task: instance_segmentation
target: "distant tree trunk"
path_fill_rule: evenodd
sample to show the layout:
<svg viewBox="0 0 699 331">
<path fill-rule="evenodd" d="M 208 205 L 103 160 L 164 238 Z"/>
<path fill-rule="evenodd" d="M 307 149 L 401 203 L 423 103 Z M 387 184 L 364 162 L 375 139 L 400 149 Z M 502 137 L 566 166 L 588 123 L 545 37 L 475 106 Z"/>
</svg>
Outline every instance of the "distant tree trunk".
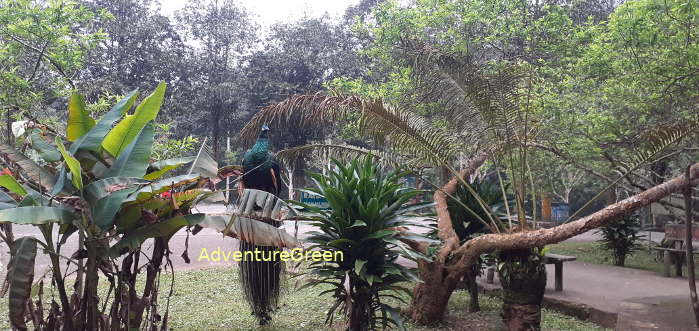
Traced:
<svg viewBox="0 0 699 331">
<path fill-rule="evenodd" d="M 220 151 L 221 131 L 221 112 L 220 105 L 215 105 L 216 109 L 214 111 L 214 116 L 212 116 L 213 121 L 212 122 L 212 129 L 213 151 L 212 149 L 214 159 L 218 161 L 221 159 Z"/>
<path fill-rule="evenodd" d="M 7 145 L 12 146 L 14 146 L 14 136 L 12 132 L 12 114 L 16 112 L 18 110 L 16 106 L 12 106 L 8 108 L 7 107 L 6 116 L 6 124 L 5 122 L 6 130 L 6 141 Z"/>
</svg>

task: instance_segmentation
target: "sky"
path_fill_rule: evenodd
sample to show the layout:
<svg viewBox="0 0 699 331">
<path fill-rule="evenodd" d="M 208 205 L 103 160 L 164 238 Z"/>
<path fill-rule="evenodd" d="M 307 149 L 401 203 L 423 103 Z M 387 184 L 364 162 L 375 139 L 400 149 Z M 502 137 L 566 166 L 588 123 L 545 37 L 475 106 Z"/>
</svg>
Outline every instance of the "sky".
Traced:
<svg viewBox="0 0 699 331">
<path fill-rule="evenodd" d="M 255 18 L 256 23 L 263 27 L 268 27 L 277 22 L 288 22 L 297 20 L 305 16 L 315 17 L 319 17 L 327 12 L 332 17 L 336 17 L 343 14 L 345 9 L 349 6 L 358 4 L 359 0 L 238 0 Z M 164 14 L 169 15 L 185 6 L 188 0 L 161 0 L 161 7 Z"/>
</svg>

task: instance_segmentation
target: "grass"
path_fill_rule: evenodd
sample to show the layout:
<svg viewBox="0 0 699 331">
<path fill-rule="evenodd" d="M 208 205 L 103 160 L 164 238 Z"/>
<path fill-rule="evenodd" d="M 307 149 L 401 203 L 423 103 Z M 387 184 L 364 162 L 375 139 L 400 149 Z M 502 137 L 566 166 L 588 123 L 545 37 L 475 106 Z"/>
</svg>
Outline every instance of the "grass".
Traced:
<svg viewBox="0 0 699 331">
<path fill-rule="evenodd" d="M 243 297 L 236 269 L 231 267 L 183 271 L 177 272 L 175 276 L 175 289 L 170 301 L 170 315 L 169 325 L 171 330 L 258 330 L 262 331 L 283 330 L 335 330 L 324 324 L 325 314 L 332 301 L 331 296 L 318 296 L 322 289 L 318 288 L 305 289 L 301 291 L 289 290 L 281 300 L 282 305 L 274 317 L 271 326 L 259 329 Z M 499 330 L 501 301 L 497 298 L 482 295 L 480 302 L 482 311 L 478 313 L 468 313 L 468 294 L 464 291 L 456 291 L 451 299 L 449 309 L 450 313 L 443 324 L 433 327 L 418 326 L 407 323 L 407 329 L 416 331 L 479 330 Z M 606 330 L 588 322 L 584 322 L 572 317 L 552 311 L 543 310 L 542 330 Z M 164 274 L 161 279 L 160 314 L 165 314 L 166 295 L 170 287 L 170 277 Z M 7 298 L 0 302 L 0 316 L 7 316 Z M 7 318 L 1 318 L 0 329 L 9 329 Z M 289 281 L 291 288 L 294 282 Z"/>
<path fill-rule="evenodd" d="M 566 242 L 548 246 L 551 253 L 576 256 L 578 261 L 599 264 L 613 265 L 613 260 L 609 252 L 602 247 L 600 243 L 594 242 Z M 657 251 L 651 250 L 649 253 L 647 241 L 642 242 L 643 248 L 635 252 L 626 258 L 625 267 L 630 268 L 652 271 L 661 274 L 664 268 L 662 259 L 658 257 Z M 687 270 L 686 265 L 683 268 L 683 275 L 686 275 Z M 674 266 L 671 272 L 674 277 Z M 699 273 L 699 268 L 694 267 Z"/>
</svg>

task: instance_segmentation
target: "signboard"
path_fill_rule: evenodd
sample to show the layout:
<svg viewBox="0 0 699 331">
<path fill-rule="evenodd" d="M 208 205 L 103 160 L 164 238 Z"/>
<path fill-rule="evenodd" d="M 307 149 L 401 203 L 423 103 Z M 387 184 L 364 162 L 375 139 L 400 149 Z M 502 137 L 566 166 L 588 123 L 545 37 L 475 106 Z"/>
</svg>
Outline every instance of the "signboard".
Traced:
<svg viewBox="0 0 699 331">
<path fill-rule="evenodd" d="M 665 238 L 672 240 L 684 240 L 686 236 L 686 224 L 665 224 Z M 692 231 L 693 232 L 692 236 L 694 241 L 699 239 L 699 228 L 693 224 Z"/>
<path fill-rule="evenodd" d="M 306 192 L 300 192 L 300 202 L 310 205 L 316 206 L 320 208 L 329 208 L 328 202 L 327 201 L 324 197 Z"/>
<path fill-rule="evenodd" d="M 558 222 L 562 222 L 568 219 L 569 215 L 569 206 L 568 204 L 560 203 L 553 203 L 551 209 L 551 217 L 553 221 Z"/>
</svg>

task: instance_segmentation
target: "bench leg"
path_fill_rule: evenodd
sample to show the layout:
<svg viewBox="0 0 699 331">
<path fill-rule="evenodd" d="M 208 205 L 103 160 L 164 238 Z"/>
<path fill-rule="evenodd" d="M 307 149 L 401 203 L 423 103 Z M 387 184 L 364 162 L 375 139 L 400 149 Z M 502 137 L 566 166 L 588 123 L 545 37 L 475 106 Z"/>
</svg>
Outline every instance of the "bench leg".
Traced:
<svg viewBox="0 0 699 331">
<path fill-rule="evenodd" d="M 675 256 L 675 273 L 677 277 L 682 277 L 683 271 L 682 272 L 682 267 L 683 257 L 684 257 L 682 253 L 677 253 Z"/>
<path fill-rule="evenodd" d="M 670 271 L 672 262 L 672 258 L 670 252 L 668 251 L 664 251 L 663 254 L 663 264 L 664 262 L 663 276 L 667 277 L 671 277 Z"/>
<path fill-rule="evenodd" d="M 555 264 L 554 262 L 555 268 L 555 291 L 562 291 L 563 289 L 563 273 L 562 269 L 563 267 L 563 263 L 561 262 L 556 262 Z"/>
</svg>

